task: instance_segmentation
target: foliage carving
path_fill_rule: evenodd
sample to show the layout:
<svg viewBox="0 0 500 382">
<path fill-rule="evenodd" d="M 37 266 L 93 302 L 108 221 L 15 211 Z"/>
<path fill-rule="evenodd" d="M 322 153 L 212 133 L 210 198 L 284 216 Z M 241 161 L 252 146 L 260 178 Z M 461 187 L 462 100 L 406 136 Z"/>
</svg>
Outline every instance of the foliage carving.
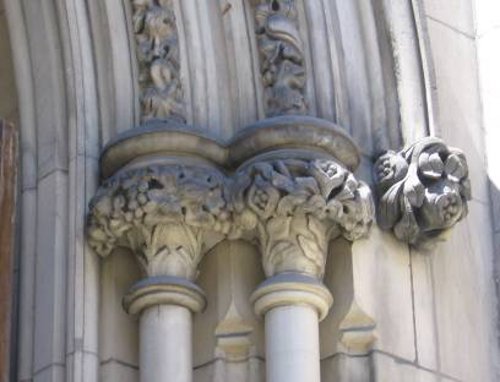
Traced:
<svg viewBox="0 0 500 382">
<path fill-rule="evenodd" d="M 375 176 L 380 199 L 378 215 L 380 226 L 384 229 L 393 231 L 397 238 L 413 245 L 427 242 L 452 227 L 460 220 L 467 215 L 467 202 L 471 197 L 471 191 L 466 158 L 462 151 L 446 146 L 443 141 L 437 138 L 428 137 L 399 152 L 389 151 L 382 155 L 375 163 Z"/>
<path fill-rule="evenodd" d="M 272 116 L 288 114 L 306 114 L 307 106 L 304 95 L 306 82 L 304 52 L 303 46 L 298 28 L 298 13 L 296 7 L 295 0 L 261 0 L 255 11 L 256 29 L 261 71 L 267 115 Z"/>
<path fill-rule="evenodd" d="M 233 190 L 235 219 L 243 219 L 247 227 L 256 227 L 263 256 L 264 270 L 268 276 L 287 271 L 300 272 L 322 277 L 325 266 L 328 242 L 340 234 L 352 241 L 367 233 L 373 217 L 373 207 L 370 190 L 367 186 L 355 179 L 352 173 L 336 162 L 329 159 L 304 160 L 298 159 L 286 160 L 262 161 L 250 165 L 237 173 Z"/>
<path fill-rule="evenodd" d="M 133 25 L 136 43 L 136 47 L 139 69 L 140 102 L 142 119 L 147 120 L 154 118 L 163 118 L 170 117 L 181 121 L 185 121 L 182 88 L 180 80 L 180 58 L 177 27 L 172 0 L 132 0 L 133 12 Z"/>
</svg>

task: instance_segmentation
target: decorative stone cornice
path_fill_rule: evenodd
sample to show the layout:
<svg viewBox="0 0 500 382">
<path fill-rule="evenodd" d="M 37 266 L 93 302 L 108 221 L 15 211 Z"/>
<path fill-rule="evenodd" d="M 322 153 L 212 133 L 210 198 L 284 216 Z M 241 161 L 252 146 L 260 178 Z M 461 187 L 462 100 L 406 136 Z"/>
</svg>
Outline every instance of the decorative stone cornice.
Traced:
<svg viewBox="0 0 500 382">
<path fill-rule="evenodd" d="M 328 241 L 340 235 L 352 241 L 367 233 L 373 217 L 373 207 L 369 188 L 357 180 L 351 172 L 331 158 L 315 158 L 313 159 L 267 159 L 253 161 L 239 170 L 236 174 L 234 190 L 234 201 L 235 219 L 241 219 L 246 227 L 256 227 L 262 252 L 264 269 L 267 277 L 284 272 L 299 272 L 321 278 L 324 273 Z M 281 153 L 284 158 L 301 157 L 299 151 Z"/>
<path fill-rule="evenodd" d="M 379 197 L 378 219 L 380 226 L 384 229 L 393 231 L 397 238 L 416 246 L 426 243 L 452 227 L 467 214 L 467 202 L 471 197 L 471 192 L 466 159 L 463 152 L 458 149 L 449 147 L 440 139 L 432 137 L 427 137 L 398 152 L 390 151 L 382 155 L 375 163 L 375 175 Z"/>
<path fill-rule="evenodd" d="M 141 93 L 140 99 L 142 119 L 147 120 L 154 118 L 162 118 L 169 117 L 184 121 L 185 119 L 182 87 L 180 81 L 180 58 L 177 27 L 172 0 L 132 0 L 133 14 L 132 18 L 136 44 L 136 48 L 139 70 L 138 76 Z"/>
<path fill-rule="evenodd" d="M 261 72 L 266 106 L 266 115 L 271 116 L 289 114 L 305 114 L 308 107 L 304 97 L 306 79 L 304 54 L 302 41 L 298 28 L 298 13 L 296 7 L 295 0 L 259 0 L 255 10 L 255 20 Z"/>
</svg>

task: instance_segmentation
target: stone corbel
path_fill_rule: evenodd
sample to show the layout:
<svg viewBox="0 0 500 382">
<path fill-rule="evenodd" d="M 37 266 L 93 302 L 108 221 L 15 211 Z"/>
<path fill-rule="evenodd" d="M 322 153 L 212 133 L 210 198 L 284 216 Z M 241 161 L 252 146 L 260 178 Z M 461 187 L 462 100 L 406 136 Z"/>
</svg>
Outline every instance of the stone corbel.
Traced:
<svg viewBox="0 0 500 382">
<path fill-rule="evenodd" d="M 466 158 L 461 150 L 447 146 L 440 138 L 427 137 L 411 145 L 407 148 L 399 152 L 389 151 L 379 157 L 375 164 L 374 170 L 377 190 L 379 195 L 378 222 L 382 229 L 392 230 L 397 238 L 408 243 L 413 246 L 431 245 L 458 222 L 467 215 L 467 201 L 471 199 L 471 191 Z"/>
</svg>

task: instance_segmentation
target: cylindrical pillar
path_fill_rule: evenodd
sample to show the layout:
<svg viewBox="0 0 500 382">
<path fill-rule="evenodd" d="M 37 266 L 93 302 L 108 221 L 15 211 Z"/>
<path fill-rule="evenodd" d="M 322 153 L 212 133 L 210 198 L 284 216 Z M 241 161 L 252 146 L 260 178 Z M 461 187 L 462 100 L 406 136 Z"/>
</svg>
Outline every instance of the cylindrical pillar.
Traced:
<svg viewBox="0 0 500 382">
<path fill-rule="evenodd" d="M 333 301 L 331 294 L 325 286 L 318 280 L 309 276 L 293 273 L 282 273 L 268 279 L 258 287 L 252 296 L 256 313 L 265 315 L 266 351 L 266 382 L 273 382 L 320 382 L 319 322 L 325 317 Z"/>
<path fill-rule="evenodd" d="M 185 279 L 168 276 L 161 276 L 147 278 L 135 284 L 124 298 L 124 307 L 131 314 L 140 313 L 140 382 L 168 381 L 185 382 L 192 382 L 193 363 L 192 358 L 192 313 L 201 311 L 205 305 L 205 298 L 201 289 L 193 283 Z"/>
<path fill-rule="evenodd" d="M 141 382 L 150 381 L 163 381 L 192 382 L 192 327 L 191 312 L 183 306 L 167 305 L 157 305 L 148 308 L 143 311 L 140 318 L 140 378 Z"/>
</svg>

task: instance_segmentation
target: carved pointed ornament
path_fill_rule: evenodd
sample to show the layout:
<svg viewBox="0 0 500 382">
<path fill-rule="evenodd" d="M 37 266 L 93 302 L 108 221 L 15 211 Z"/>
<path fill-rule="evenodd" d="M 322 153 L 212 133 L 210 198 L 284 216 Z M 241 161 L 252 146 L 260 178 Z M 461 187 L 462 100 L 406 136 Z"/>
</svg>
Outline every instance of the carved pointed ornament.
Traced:
<svg viewBox="0 0 500 382">
<path fill-rule="evenodd" d="M 399 152 L 389 151 L 381 156 L 375 163 L 375 175 L 379 197 L 379 205 L 378 218 L 380 226 L 384 229 L 393 231 L 396 237 L 415 246 L 425 244 L 454 226 L 457 222 L 467 215 L 467 201 L 471 199 L 471 190 L 466 159 L 464 153 L 458 149 L 449 147 L 439 138 L 428 137 Z"/>
</svg>

